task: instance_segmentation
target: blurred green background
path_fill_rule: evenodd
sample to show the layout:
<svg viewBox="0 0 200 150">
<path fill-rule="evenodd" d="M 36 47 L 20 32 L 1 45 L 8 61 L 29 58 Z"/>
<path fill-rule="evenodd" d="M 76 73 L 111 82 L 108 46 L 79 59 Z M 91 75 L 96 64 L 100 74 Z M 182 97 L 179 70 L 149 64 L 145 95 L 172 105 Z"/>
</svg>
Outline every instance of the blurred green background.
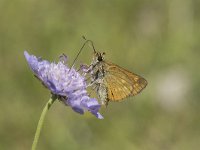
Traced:
<svg viewBox="0 0 200 150">
<path fill-rule="evenodd" d="M 43 107 L 51 95 L 33 76 L 24 58 L 23 51 L 26 50 L 30 53 L 51 61 L 57 61 L 60 54 L 64 53 L 68 55 L 71 63 L 83 43 L 82 34 L 94 41 L 96 49 L 106 52 L 106 59 L 146 78 L 149 84 L 145 90 L 137 96 L 120 103 L 110 103 L 107 109 L 102 107 L 101 112 L 106 119 L 100 121 L 88 113 L 83 116 L 75 113 L 69 108 L 56 101 L 47 115 L 39 142 L 38 149 L 45 150 L 100 150 L 104 149 L 127 150 L 197 150 L 200 146 L 200 94 L 199 90 L 200 84 L 200 27 L 200 0 L 170 0 L 166 1 L 154 0 L 150 1 L 146 0 L 84 0 L 51 0 L 47 1 L 35 0 L 0 0 L 0 63 L 1 67 L 0 80 L 0 150 L 25 150 L 30 149 L 39 117 Z M 80 56 L 76 64 L 85 63 L 90 63 L 92 58 L 92 49 L 87 47 Z"/>
</svg>

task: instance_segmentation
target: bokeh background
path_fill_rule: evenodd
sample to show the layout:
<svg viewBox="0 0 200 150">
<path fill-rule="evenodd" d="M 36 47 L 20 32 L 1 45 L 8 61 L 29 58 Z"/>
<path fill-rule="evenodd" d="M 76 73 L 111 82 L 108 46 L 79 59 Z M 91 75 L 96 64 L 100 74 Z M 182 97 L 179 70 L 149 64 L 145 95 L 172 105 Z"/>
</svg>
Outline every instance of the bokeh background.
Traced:
<svg viewBox="0 0 200 150">
<path fill-rule="evenodd" d="M 88 113 L 83 116 L 75 113 L 69 108 L 56 101 L 47 115 L 39 142 L 38 149 L 45 150 L 100 150 L 104 149 L 127 150 L 198 150 L 200 146 L 200 67 L 200 0 L 170 0 L 166 1 L 154 0 L 84 0 L 50 0 L 46 1 L 36 0 L 0 0 L 0 64 L 1 68 L 0 77 L 0 150 L 25 150 L 30 149 L 39 117 L 43 107 L 51 95 L 33 76 L 24 58 L 23 51 L 26 50 L 30 53 L 44 58 L 51 61 L 57 61 L 60 54 L 64 53 L 68 55 L 71 63 L 83 43 L 82 34 L 94 41 L 96 49 L 106 52 L 106 59 L 142 76 L 148 80 L 148 87 L 139 95 L 120 103 L 112 103 L 106 108 L 102 108 L 101 112 L 106 119 L 100 121 Z M 76 63 L 90 63 L 92 58 L 92 48 L 86 47 Z"/>
</svg>

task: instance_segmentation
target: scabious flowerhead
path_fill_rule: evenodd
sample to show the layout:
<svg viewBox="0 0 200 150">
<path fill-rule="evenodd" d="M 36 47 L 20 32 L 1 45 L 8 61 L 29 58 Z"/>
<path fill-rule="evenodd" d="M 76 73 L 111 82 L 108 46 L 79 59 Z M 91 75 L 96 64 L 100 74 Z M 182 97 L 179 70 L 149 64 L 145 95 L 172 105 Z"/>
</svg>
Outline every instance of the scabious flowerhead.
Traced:
<svg viewBox="0 0 200 150">
<path fill-rule="evenodd" d="M 86 89 L 87 86 L 85 81 L 84 76 L 82 76 L 73 68 L 70 69 L 63 61 L 59 61 L 58 63 L 50 62 L 37 57 L 33 55 L 29 55 L 27 51 L 25 51 L 24 54 L 27 61 L 30 67 L 34 73 L 37 78 L 42 81 L 42 82 L 51 92 L 53 94 L 57 96 L 67 105 L 71 106 L 72 109 L 76 112 L 77 112 L 83 115 L 85 110 L 88 110 L 98 118 L 103 120 L 103 118 L 99 112 L 98 112 L 100 108 L 100 105 L 97 100 L 88 96 Z"/>
</svg>

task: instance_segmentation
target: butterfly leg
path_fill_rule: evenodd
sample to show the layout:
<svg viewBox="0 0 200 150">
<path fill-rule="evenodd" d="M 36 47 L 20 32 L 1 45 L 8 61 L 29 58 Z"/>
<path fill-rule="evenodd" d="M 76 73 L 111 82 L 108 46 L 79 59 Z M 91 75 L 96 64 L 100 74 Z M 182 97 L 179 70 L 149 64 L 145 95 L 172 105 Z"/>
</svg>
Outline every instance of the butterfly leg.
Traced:
<svg viewBox="0 0 200 150">
<path fill-rule="evenodd" d="M 90 73 L 92 70 L 92 66 L 90 65 L 85 64 L 81 64 L 79 69 L 77 70 L 80 70 L 84 72 L 85 73 Z"/>
</svg>

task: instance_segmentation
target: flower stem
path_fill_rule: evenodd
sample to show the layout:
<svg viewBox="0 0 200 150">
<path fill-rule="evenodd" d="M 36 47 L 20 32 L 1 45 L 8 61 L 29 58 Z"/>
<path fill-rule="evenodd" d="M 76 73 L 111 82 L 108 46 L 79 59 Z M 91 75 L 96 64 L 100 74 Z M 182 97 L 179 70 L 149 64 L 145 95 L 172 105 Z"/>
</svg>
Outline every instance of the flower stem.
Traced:
<svg viewBox="0 0 200 150">
<path fill-rule="evenodd" d="M 45 107 L 44 107 L 39 120 L 36 131 L 35 136 L 33 141 L 31 150 L 36 150 L 36 149 L 40 135 L 41 130 L 44 122 L 45 116 L 47 112 L 50 108 L 52 104 L 53 104 L 56 99 L 56 96 L 52 95 L 52 96 L 46 104 Z"/>
</svg>

